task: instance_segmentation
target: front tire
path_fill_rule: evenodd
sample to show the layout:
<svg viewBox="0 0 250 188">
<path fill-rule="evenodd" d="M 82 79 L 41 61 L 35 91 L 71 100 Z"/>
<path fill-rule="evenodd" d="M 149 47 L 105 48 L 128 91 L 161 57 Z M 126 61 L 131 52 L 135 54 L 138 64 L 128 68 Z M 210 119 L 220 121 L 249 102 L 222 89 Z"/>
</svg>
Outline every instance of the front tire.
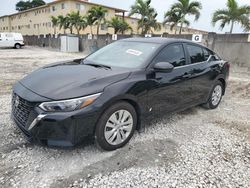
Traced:
<svg viewBox="0 0 250 188">
<path fill-rule="evenodd" d="M 99 147 L 104 150 L 111 151 L 111 150 L 115 150 L 122 147 L 129 142 L 129 141 L 133 135 L 137 122 L 137 114 L 133 106 L 126 102 L 120 102 L 110 107 L 106 110 L 105 111 L 100 118 L 97 124 L 95 134 L 95 141 L 98 147 Z"/>
<path fill-rule="evenodd" d="M 214 86 L 211 93 L 210 94 L 209 99 L 207 103 L 203 105 L 204 107 L 209 109 L 213 109 L 217 108 L 221 101 L 223 94 L 223 84 L 219 81 L 217 81 Z"/>
</svg>

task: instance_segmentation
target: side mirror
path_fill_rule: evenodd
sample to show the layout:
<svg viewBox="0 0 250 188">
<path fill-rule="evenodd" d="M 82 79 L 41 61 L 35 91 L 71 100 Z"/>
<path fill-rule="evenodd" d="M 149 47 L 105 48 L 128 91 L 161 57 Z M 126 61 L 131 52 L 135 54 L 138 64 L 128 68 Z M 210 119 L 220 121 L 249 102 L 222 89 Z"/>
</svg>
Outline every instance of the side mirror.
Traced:
<svg viewBox="0 0 250 188">
<path fill-rule="evenodd" d="M 174 67 L 173 65 L 168 62 L 159 62 L 154 65 L 154 70 L 157 72 L 163 72 L 167 73 L 172 72 L 172 71 Z"/>
</svg>

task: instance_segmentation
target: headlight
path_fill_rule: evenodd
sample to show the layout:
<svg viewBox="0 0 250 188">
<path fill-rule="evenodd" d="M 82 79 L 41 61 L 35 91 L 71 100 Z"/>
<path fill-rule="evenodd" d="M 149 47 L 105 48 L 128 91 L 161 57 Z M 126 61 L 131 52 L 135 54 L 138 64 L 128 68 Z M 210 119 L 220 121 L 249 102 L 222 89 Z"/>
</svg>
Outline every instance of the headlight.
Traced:
<svg viewBox="0 0 250 188">
<path fill-rule="evenodd" d="M 43 110 L 47 112 L 65 112 L 72 111 L 76 110 L 81 109 L 89 105 L 94 102 L 94 100 L 98 98 L 101 94 L 102 93 L 98 93 L 98 94 L 91 95 L 84 97 L 73 99 L 57 101 L 49 102 L 45 102 L 39 105 L 39 107 Z"/>
</svg>

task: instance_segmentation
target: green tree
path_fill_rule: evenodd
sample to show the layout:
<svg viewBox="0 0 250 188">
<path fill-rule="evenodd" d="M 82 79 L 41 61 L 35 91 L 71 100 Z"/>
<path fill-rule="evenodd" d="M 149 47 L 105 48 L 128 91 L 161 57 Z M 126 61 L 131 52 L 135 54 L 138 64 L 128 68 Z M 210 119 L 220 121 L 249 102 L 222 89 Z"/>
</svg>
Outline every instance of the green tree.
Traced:
<svg viewBox="0 0 250 188">
<path fill-rule="evenodd" d="M 153 33 L 153 29 L 156 30 L 160 30 L 161 28 L 161 24 L 157 22 L 156 16 L 157 18 L 157 13 L 155 13 L 146 17 L 143 18 L 145 19 L 140 19 L 138 22 L 138 27 L 140 30 L 141 28 L 143 32 L 141 33 L 144 34 Z"/>
<path fill-rule="evenodd" d="M 105 16 L 107 12 L 107 10 L 100 6 L 97 6 L 93 7 L 88 11 L 87 16 L 87 22 L 90 21 L 91 21 L 92 25 L 91 26 L 94 24 L 95 25 L 97 25 L 97 38 L 99 35 L 99 29 L 101 24 L 104 23 L 105 23 L 106 19 L 105 21 Z"/>
<path fill-rule="evenodd" d="M 171 9 L 172 10 L 167 11 L 164 15 L 164 18 L 163 25 L 168 24 L 170 25 L 170 30 L 172 31 L 175 27 L 175 35 L 177 32 L 177 26 L 181 23 L 182 17 L 181 18 L 181 13 L 177 12 L 176 12 Z M 188 26 L 190 25 L 190 22 L 189 21 L 185 19 L 184 22 L 185 25 Z"/>
<path fill-rule="evenodd" d="M 42 0 L 34 0 L 30 2 L 31 4 L 32 9 L 33 8 L 41 6 L 47 4 Z"/>
<path fill-rule="evenodd" d="M 242 6 L 239 6 L 237 2 L 234 0 L 228 0 L 227 3 L 227 8 L 225 9 L 220 9 L 214 12 L 212 19 L 212 25 L 213 23 L 214 27 L 217 22 L 221 22 L 220 25 L 221 29 L 223 29 L 224 28 L 226 24 L 231 24 L 230 31 L 231 34 L 233 32 L 234 24 L 237 23 L 241 24 L 241 25 L 244 29 L 244 31 L 249 31 L 250 29 L 250 18 L 249 20 L 250 12 L 250 6 L 246 5 Z"/>
<path fill-rule="evenodd" d="M 129 16 L 135 15 L 139 14 L 141 17 L 140 21 L 139 19 L 140 24 L 141 25 L 137 27 L 142 29 L 141 33 L 143 34 L 145 33 L 143 25 L 144 25 L 144 21 L 145 21 L 150 18 L 151 18 L 156 14 L 156 10 L 155 9 L 151 7 L 151 0 L 136 0 L 134 4 L 135 5 L 132 5 L 130 9 Z"/>
<path fill-rule="evenodd" d="M 120 33 L 122 33 L 128 30 L 132 31 L 132 29 L 127 22 L 121 19 L 116 16 L 117 17 L 113 17 L 110 22 L 109 20 L 107 23 L 108 23 L 108 27 L 110 27 L 114 28 L 114 32 L 115 34 Z"/>
<path fill-rule="evenodd" d="M 63 15 L 59 15 L 57 18 L 58 20 L 58 24 L 60 31 L 63 27 L 64 33 L 65 35 L 66 31 L 69 27 L 69 22 L 66 16 L 65 18 Z"/>
<path fill-rule="evenodd" d="M 56 34 L 56 28 L 58 25 L 58 18 L 53 16 L 51 16 L 52 27 L 54 28 L 54 34 Z"/>
<path fill-rule="evenodd" d="M 22 11 L 37 7 L 47 4 L 42 0 L 38 0 L 26 1 L 22 1 L 22 0 L 16 3 L 16 10 L 18 11 Z"/>
<path fill-rule="evenodd" d="M 180 27 L 179 34 L 181 34 L 183 25 L 189 23 L 186 19 L 186 16 L 194 15 L 195 17 L 195 21 L 197 21 L 199 19 L 200 15 L 200 11 L 202 8 L 202 7 L 201 3 L 197 1 L 185 0 L 178 0 L 178 2 L 173 4 L 170 9 L 174 12 L 176 12 L 178 16 L 179 13 L 180 19 Z"/>
<path fill-rule="evenodd" d="M 88 26 L 90 26 L 91 34 L 93 34 L 93 26 L 95 22 L 95 18 L 91 17 L 93 16 L 88 13 L 86 17 L 86 21 Z"/>
<path fill-rule="evenodd" d="M 79 34 L 81 29 L 85 29 L 87 27 L 87 23 L 86 19 L 82 16 L 81 16 L 79 11 L 75 12 L 72 12 L 66 15 L 68 16 L 66 16 L 68 24 L 70 31 L 71 35 L 73 33 L 73 29 L 74 27 L 77 31 L 78 36 Z"/>
</svg>

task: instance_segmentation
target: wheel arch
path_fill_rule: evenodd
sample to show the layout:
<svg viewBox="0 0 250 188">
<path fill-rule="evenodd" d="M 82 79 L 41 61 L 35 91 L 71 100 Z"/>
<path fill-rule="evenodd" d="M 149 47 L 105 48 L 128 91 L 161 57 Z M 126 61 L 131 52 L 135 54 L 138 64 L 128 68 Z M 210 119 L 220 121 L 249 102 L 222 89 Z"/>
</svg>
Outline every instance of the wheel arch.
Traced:
<svg viewBox="0 0 250 188">
<path fill-rule="evenodd" d="M 224 77 L 220 76 L 222 77 L 218 77 L 217 80 L 221 82 L 223 86 L 223 96 L 225 93 L 226 85 L 226 81 Z"/>
</svg>

